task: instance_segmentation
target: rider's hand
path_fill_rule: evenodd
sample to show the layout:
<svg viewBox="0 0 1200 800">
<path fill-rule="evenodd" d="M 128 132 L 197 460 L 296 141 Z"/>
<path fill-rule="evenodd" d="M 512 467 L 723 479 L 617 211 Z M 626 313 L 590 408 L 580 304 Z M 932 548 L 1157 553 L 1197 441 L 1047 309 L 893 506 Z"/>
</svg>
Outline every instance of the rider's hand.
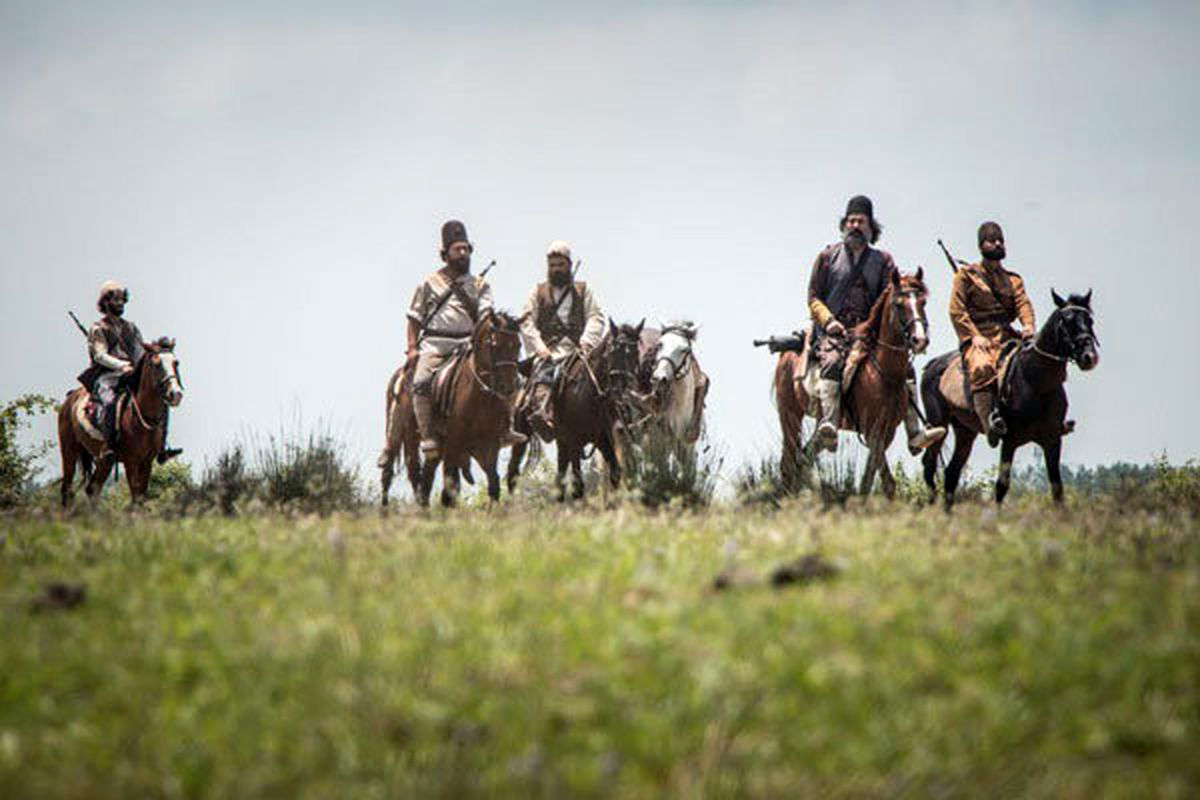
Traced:
<svg viewBox="0 0 1200 800">
<path fill-rule="evenodd" d="M 130 364 L 127 364 L 121 368 L 120 373 L 122 377 L 132 375 L 134 371 L 134 367 Z"/>
<path fill-rule="evenodd" d="M 551 351 L 543 345 L 537 351 L 535 355 L 538 360 L 546 360 L 551 358 Z"/>
<path fill-rule="evenodd" d="M 991 340 L 983 336 L 974 336 L 972 339 L 972 346 L 979 349 L 986 350 L 991 348 Z"/>
<path fill-rule="evenodd" d="M 410 362 L 415 361 L 418 356 L 418 349 L 414 347 L 409 347 L 406 352 L 406 361 Z"/>
<path fill-rule="evenodd" d="M 1034 338 L 1036 333 L 1035 329 L 1031 328 L 1023 328 L 1021 332 L 1021 337 L 1026 340 Z"/>
<path fill-rule="evenodd" d="M 841 322 L 835 319 L 833 320 L 825 326 L 825 331 L 827 334 L 836 336 L 845 334 L 845 328 Z"/>
</svg>

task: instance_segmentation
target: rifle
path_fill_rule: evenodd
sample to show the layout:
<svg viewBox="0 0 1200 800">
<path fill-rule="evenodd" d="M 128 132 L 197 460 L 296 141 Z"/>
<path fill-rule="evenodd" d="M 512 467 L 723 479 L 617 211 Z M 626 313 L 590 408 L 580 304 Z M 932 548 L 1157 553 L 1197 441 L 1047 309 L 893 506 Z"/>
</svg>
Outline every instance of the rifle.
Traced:
<svg viewBox="0 0 1200 800">
<path fill-rule="evenodd" d="M 89 332 L 74 313 L 73 311 L 68 310 L 68 314 L 73 321 L 86 338 L 89 336 Z"/>
<path fill-rule="evenodd" d="M 766 339 L 759 339 L 753 340 L 753 346 L 757 347 L 766 346 L 771 354 L 787 352 L 801 352 L 805 345 L 806 334 L 800 331 L 796 331 L 789 335 L 781 336 L 771 336 Z"/>
<path fill-rule="evenodd" d="M 455 284 L 452 278 L 448 288 L 438 299 L 435 305 L 425 316 L 421 321 L 420 328 L 422 332 L 426 329 L 433 318 L 438 313 L 453 294 Z M 477 285 L 495 265 L 496 261 L 493 259 L 476 278 Z"/>
<path fill-rule="evenodd" d="M 969 266 L 968 262 L 962 260 L 953 258 L 941 239 L 939 237 L 936 242 L 943 252 L 952 271 L 952 272 L 956 273 L 959 266 Z"/>
</svg>

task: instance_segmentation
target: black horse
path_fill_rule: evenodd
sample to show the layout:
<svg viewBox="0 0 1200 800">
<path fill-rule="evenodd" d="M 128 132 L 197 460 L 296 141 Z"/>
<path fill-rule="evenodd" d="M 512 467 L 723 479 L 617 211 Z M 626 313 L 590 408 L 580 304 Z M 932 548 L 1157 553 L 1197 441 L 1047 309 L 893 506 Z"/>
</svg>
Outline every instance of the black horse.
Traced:
<svg viewBox="0 0 1200 800">
<path fill-rule="evenodd" d="M 1098 342 L 1094 332 L 1090 289 L 1085 295 L 1071 295 L 1066 301 L 1052 290 L 1051 294 L 1056 308 L 1031 342 L 1025 342 L 1013 356 L 1001 392 L 1002 413 L 1007 424 L 1007 433 L 1001 440 L 1000 464 L 995 487 L 995 501 L 1000 504 L 1008 491 L 1013 457 L 1019 447 L 1030 442 L 1039 444 L 1043 451 L 1048 479 L 1055 502 L 1063 502 L 1063 489 L 1060 471 L 1061 439 L 1070 430 L 1066 418 L 1068 403 L 1063 385 L 1066 379 L 1068 361 L 1074 361 L 1084 372 L 1093 369 L 1099 363 Z M 950 425 L 955 432 L 955 449 L 944 473 L 943 489 L 947 511 L 952 507 L 962 469 L 970 454 L 974 440 L 982 431 L 968 395 L 964 406 L 950 400 L 942 390 L 942 378 L 947 369 L 961 370 L 961 355 L 952 351 L 930 361 L 922 372 L 921 391 L 929 425 Z M 930 488 L 929 503 L 936 502 L 935 476 L 941 443 L 926 449 L 923 458 L 925 484 Z"/>
</svg>

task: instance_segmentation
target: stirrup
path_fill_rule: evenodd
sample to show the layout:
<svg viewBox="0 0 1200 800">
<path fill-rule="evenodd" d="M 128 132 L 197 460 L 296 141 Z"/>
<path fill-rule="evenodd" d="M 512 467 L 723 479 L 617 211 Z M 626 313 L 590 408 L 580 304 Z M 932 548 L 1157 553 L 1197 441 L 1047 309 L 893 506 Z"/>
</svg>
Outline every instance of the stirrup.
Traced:
<svg viewBox="0 0 1200 800">
<path fill-rule="evenodd" d="M 511 429 L 511 428 L 501 435 L 499 445 L 502 447 L 512 447 L 518 445 L 527 443 L 528 439 L 525 435 Z"/>
<path fill-rule="evenodd" d="M 182 448 L 165 448 L 155 457 L 158 464 L 163 465 L 168 461 L 178 456 L 183 452 Z"/>
<path fill-rule="evenodd" d="M 909 452 L 913 456 L 918 456 L 921 452 L 939 442 L 947 435 L 947 429 L 941 425 L 929 428 L 925 428 L 916 436 L 909 440 L 908 445 Z"/>
</svg>

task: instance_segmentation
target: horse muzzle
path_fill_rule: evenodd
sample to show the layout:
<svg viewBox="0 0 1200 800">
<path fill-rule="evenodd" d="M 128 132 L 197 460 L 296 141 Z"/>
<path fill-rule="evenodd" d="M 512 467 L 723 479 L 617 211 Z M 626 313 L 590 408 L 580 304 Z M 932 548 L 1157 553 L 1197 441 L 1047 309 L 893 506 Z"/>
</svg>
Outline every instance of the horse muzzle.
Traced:
<svg viewBox="0 0 1200 800">
<path fill-rule="evenodd" d="M 183 391 L 177 388 L 173 388 L 168 391 L 164 399 L 168 406 L 173 408 L 179 406 L 183 399 Z"/>
<path fill-rule="evenodd" d="M 1082 371 L 1090 371 L 1098 365 L 1100 359 L 1097 351 L 1090 348 L 1080 354 L 1077 360 L 1078 365 Z"/>
</svg>

